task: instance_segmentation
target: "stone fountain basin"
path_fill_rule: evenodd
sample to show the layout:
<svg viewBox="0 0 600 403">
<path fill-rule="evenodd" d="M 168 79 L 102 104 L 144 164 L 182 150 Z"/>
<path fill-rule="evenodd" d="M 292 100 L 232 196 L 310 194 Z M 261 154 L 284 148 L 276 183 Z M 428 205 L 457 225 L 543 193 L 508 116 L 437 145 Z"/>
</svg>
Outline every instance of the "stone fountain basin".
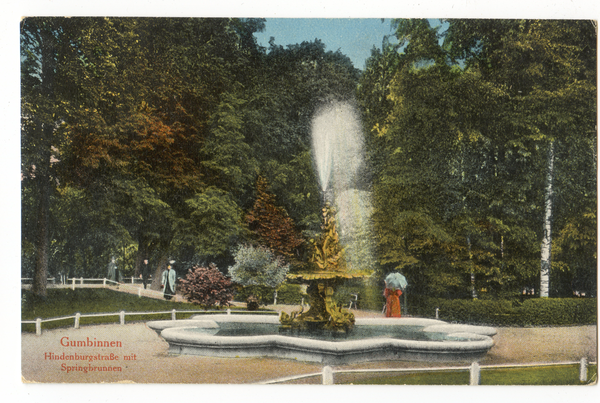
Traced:
<svg viewBox="0 0 600 403">
<path fill-rule="evenodd" d="M 169 354 L 176 354 L 227 357 L 271 357 L 336 365 L 360 362 L 388 360 L 429 361 L 476 361 L 482 358 L 494 344 L 492 336 L 496 334 L 496 329 L 484 326 L 450 324 L 439 320 L 418 318 L 356 318 L 355 327 L 368 326 L 404 326 L 417 328 L 422 332 L 430 332 L 443 335 L 443 340 L 408 340 L 389 337 L 378 337 L 355 340 L 338 339 L 334 341 L 312 339 L 282 334 L 276 334 L 245 336 L 226 336 L 214 335 L 222 326 L 239 324 L 245 326 L 275 325 L 279 324 L 279 317 L 271 315 L 211 315 L 210 318 L 203 316 L 196 316 L 186 320 L 172 320 L 147 322 L 148 327 L 156 331 L 169 343 Z"/>
</svg>

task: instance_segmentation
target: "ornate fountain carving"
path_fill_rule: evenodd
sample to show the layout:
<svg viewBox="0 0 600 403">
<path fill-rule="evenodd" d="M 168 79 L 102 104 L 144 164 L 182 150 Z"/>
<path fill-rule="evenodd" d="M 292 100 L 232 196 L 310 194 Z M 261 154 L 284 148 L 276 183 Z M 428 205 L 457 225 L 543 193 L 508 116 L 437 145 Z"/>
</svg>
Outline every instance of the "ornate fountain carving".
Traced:
<svg viewBox="0 0 600 403">
<path fill-rule="evenodd" d="M 289 274 L 289 280 L 310 283 L 307 290 L 310 300 L 310 309 L 304 313 L 304 309 L 289 314 L 283 313 L 280 318 L 283 329 L 316 330 L 324 330 L 340 332 L 346 332 L 352 329 L 355 321 L 354 314 L 336 304 L 332 298 L 336 285 L 342 280 L 355 277 L 363 277 L 371 273 L 360 271 L 348 272 L 344 257 L 344 251 L 339 241 L 339 236 L 336 228 L 335 211 L 327 202 L 322 211 L 323 223 L 321 227 L 322 232 L 318 238 L 311 240 L 313 250 L 305 271 Z"/>
</svg>

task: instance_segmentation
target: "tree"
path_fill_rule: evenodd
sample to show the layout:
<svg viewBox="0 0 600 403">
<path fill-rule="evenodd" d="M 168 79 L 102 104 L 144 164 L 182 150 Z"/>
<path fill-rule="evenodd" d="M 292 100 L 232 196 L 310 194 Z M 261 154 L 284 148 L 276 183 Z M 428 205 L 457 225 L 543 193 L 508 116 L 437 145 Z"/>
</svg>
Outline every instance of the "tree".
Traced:
<svg viewBox="0 0 600 403">
<path fill-rule="evenodd" d="M 104 20 L 79 19 L 63 24 L 64 19 L 45 17 L 24 18 L 21 24 L 21 55 L 22 113 L 21 117 L 23 192 L 34 186 L 36 196 L 32 204 L 23 197 L 23 217 L 34 215 L 35 228 L 33 232 L 35 240 L 25 239 L 24 243 L 34 244 L 35 261 L 33 291 L 34 295 L 45 298 L 48 269 L 50 242 L 52 205 L 59 196 L 56 192 L 56 187 L 64 181 L 64 176 L 61 170 L 63 154 L 68 146 L 69 142 L 68 124 L 76 111 L 91 98 L 84 94 L 80 93 L 77 82 L 73 77 L 82 67 L 86 61 L 81 52 L 85 36 L 98 27 L 104 25 Z M 111 63 L 111 51 L 96 57 L 102 63 Z M 24 236 L 30 236 L 32 232 L 24 231 Z"/>
<path fill-rule="evenodd" d="M 378 81 L 365 74 L 369 87 L 386 88 L 385 102 L 366 97 L 370 154 L 374 175 L 375 213 L 380 261 L 386 270 L 405 266 L 410 283 L 432 294 L 465 295 L 458 291 L 469 287 L 472 297 L 478 291 L 492 295 L 507 293 L 514 295 L 536 278 L 535 257 L 537 252 L 537 276 L 539 280 L 544 197 L 543 181 L 551 161 L 564 164 L 547 156 L 568 144 L 587 143 L 595 121 L 590 112 L 596 109 L 593 95 L 595 55 L 589 40 L 594 37 L 589 24 L 570 22 L 449 20 L 448 31 L 440 32 L 426 21 L 396 21 L 397 37 L 404 48 L 390 74 Z M 552 175 L 555 190 L 559 176 L 563 187 L 570 183 L 554 168 Z M 562 215 L 554 208 L 551 217 L 555 222 Z M 567 174 L 573 184 L 582 182 Z M 376 55 L 373 64 L 382 58 Z"/>
<path fill-rule="evenodd" d="M 549 283 L 551 262 L 552 224 L 557 214 L 553 208 L 555 188 L 564 184 L 556 184 L 555 151 L 570 142 L 587 141 L 595 126 L 596 52 L 595 42 L 596 38 L 595 28 L 590 21 L 540 21 L 536 20 L 472 21 L 451 21 L 448 37 L 453 49 L 451 55 L 464 58 L 468 67 L 480 71 L 485 79 L 504 93 L 507 119 L 502 123 L 507 133 L 515 133 L 508 142 L 529 160 L 538 157 L 537 162 L 543 167 L 539 171 L 545 171 L 546 185 L 538 199 L 543 201 L 544 209 L 541 254 L 540 296 L 548 298 L 550 289 Z M 539 155 L 542 151 L 546 156 Z"/>
<path fill-rule="evenodd" d="M 299 256 L 299 248 L 303 245 L 304 240 L 297 231 L 295 227 L 294 222 L 283 208 L 275 205 L 275 196 L 268 191 L 267 183 L 264 177 L 259 176 L 256 181 L 256 200 L 252 208 L 246 216 L 246 221 L 250 230 L 255 234 L 258 243 L 265 246 L 271 250 L 277 255 L 289 261 L 297 260 Z"/>
</svg>

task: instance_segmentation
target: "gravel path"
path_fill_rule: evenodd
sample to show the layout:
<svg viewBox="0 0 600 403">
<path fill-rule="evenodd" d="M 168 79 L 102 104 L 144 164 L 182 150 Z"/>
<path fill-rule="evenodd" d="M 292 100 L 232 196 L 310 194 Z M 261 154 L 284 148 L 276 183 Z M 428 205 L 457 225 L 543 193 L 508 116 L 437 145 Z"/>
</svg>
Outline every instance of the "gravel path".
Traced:
<svg viewBox="0 0 600 403">
<path fill-rule="evenodd" d="M 22 334 L 22 382 L 61 383 L 191 383 L 205 384 L 220 383 L 238 384 L 262 382 L 289 376 L 319 372 L 323 366 L 319 364 L 268 358 L 223 358 L 192 356 L 171 356 L 167 354 L 168 344 L 142 322 L 122 325 L 104 325 L 84 326 L 79 329 L 67 328 L 45 331 L 39 336 L 32 334 Z M 515 328 L 498 328 L 498 334 L 494 337 L 495 345 L 480 363 L 484 365 L 522 363 L 544 363 L 577 361 L 584 357 L 591 361 L 597 361 L 597 326 L 574 326 L 569 327 Z M 385 361 L 338 366 L 333 369 L 384 368 L 402 368 L 444 366 L 449 364 L 400 361 Z M 87 348 L 83 347 L 66 347 L 60 344 L 75 341 L 99 341 L 119 341 L 122 347 Z M 64 354 L 92 355 L 95 360 L 77 360 L 51 359 Z M 357 317 L 380 316 L 376 313 L 357 312 Z M 321 381 L 313 379 L 305 382 L 310 383 Z M 109 360 L 111 352 L 116 360 Z M 103 371 L 110 368 L 119 371 Z"/>
</svg>

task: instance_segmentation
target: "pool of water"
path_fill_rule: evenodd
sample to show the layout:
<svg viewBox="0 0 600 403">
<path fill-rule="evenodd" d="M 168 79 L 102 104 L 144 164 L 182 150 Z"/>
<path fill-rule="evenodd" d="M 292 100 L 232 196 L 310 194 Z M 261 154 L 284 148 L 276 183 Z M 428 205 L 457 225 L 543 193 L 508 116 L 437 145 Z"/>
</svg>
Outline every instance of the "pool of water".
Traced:
<svg viewBox="0 0 600 403">
<path fill-rule="evenodd" d="M 366 325 L 356 326 L 350 331 L 346 333 L 333 332 L 329 331 L 305 331 L 282 329 L 279 324 L 257 323 L 220 323 L 218 328 L 189 328 L 184 331 L 189 332 L 218 336 L 252 336 L 279 335 L 309 339 L 329 341 L 343 341 L 360 340 L 378 338 L 390 338 L 406 340 L 431 341 L 457 340 L 457 337 L 449 337 L 447 333 L 439 332 L 422 332 L 423 326 L 388 326 Z"/>
</svg>

